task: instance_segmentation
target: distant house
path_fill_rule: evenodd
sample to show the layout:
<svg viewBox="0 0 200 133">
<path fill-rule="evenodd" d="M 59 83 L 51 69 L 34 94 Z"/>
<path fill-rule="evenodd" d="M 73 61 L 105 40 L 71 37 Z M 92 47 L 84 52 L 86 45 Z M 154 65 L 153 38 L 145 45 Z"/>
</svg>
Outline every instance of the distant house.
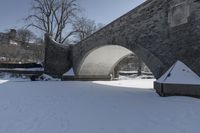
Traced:
<svg viewBox="0 0 200 133">
<path fill-rule="evenodd" d="M 13 44 L 14 40 L 15 42 L 17 32 L 16 31 L 15 29 L 9 29 L 11 30 L 7 33 L 4 33 L 0 32 L 0 44 Z"/>
<path fill-rule="evenodd" d="M 3 43 L 8 43 L 9 41 L 9 37 L 7 33 L 0 33 L 0 41 L 1 45 Z"/>
</svg>

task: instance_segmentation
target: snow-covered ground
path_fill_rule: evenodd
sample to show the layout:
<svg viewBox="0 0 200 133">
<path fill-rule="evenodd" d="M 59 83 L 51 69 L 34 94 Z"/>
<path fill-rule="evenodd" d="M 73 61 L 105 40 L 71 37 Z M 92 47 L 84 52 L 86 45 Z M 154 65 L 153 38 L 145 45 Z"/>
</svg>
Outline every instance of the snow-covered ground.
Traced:
<svg viewBox="0 0 200 133">
<path fill-rule="evenodd" d="M 198 99 L 187 97 L 170 97 L 162 98 L 158 96 L 152 88 L 153 86 L 153 79 L 142 79 L 113 81 L 77 82 L 45 81 L 32 82 L 21 80 L 13 80 L 11 81 L 7 80 L 0 80 L 0 133 L 199 133 L 200 128 L 199 124 L 200 120 L 200 100 Z"/>
</svg>

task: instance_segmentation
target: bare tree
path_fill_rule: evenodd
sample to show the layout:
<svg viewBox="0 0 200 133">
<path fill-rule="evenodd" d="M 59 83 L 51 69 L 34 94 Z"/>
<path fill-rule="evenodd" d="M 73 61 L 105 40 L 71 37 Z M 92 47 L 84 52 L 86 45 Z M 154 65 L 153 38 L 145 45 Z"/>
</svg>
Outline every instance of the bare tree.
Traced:
<svg viewBox="0 0 200 133">
<path fill-rule="evenodd" d="M 97 28 L 95 22 L 95 21 L 82 17 L 78 19 L 77 19 L 76 23 L 73 25 L 73 29 L 79 31 L 77 34 L 78 39 L 81 40 L 82 40 L 93 33 L 94 32 L 95 32 Z"/>
<path fill-rule="evenodd" d="M 27 17 L 26 20 L 29 22 L 28 27 L 31 26 L 36 28 L 44 32 L 51 34 L 57 42 L 62 43 L 64 42 L 75 33 L 79 31 L 71 30 L 73 28 L 71 28 L 75 18 L 77 17 L 77 14 L 79 10 L 77 3 L 76 5 L 76 0 L 33 0 L 32 11 L 33 11 L 32 14 Z M 67 31 L 69 32 L 65 33 L 63 32 Z"/>
<path fill-rule="evenodd" d="M 19 43 L 23 46 L 27 46 L 30 42 L 31 41 L 35 39 L 36 39 L 36 35 L 31 31 L 27 29 L 18 29 L 17 32 L 17 38 L 16 38 L 18 42 L 21 42 Z"/>
<path fill-rule="evenodd" d="M 79 17 L 81 18 L 78 18 L 75 22 L 73 26 L 73 29 L 76 31 L 78 31 L 76 35 L 77 37 L 77 41 L 80 41 L 92 34 L 98 30 L 103 27 L 103 24 L 96 24 L 94 20 L 90 20 L 90 19 L 83 17 Z"/>
</svg>

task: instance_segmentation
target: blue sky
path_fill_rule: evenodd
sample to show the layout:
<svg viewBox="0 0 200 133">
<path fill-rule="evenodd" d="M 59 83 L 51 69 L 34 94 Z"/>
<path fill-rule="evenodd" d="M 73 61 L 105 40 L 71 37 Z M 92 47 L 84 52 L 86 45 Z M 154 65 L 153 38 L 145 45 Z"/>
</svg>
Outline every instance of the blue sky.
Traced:
<svg viewBox="0 0 200 133">
<path fill-rule="evenodd" d="M 145 1 L 146 0 L 77 0 L 80 6 L 83 10 L 83 15 L 89 18 L 90 19 L 94 20 L 98 23 L 108 24 L 125 13 L 136 7 L 138 5 Z M 24 23 L 23 19 L 27 16 L 30 10 L 31 4 L 31 0 L 1 0 L 0 3 L 0 18 L 1 16 L 0 23 L 0 32 L 4 31 L 11 28 L 16 28 L 16 29 L 21 27 L 25 24 Z"/>
</svg>

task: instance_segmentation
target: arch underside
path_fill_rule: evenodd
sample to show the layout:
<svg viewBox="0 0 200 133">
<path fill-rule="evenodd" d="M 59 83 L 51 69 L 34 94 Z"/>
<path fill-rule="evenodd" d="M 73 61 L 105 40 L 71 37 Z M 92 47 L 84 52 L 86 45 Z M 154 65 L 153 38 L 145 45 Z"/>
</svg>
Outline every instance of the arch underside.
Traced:
<svg viewBox="0 0 200 133">
<path fill-rule="evenodd" d="M 110 77 L 113 72 L 114 68 L 120 60 L 129 55 L 133 52 L 121 46 L 115 45 L 107 45 L 97 48 L 96 48 L 88 52 L 83 58 L 79 64 L 76 74 L 79 78 L 97 79 L 101 79 L 110 78 Z"/>
</svg>

